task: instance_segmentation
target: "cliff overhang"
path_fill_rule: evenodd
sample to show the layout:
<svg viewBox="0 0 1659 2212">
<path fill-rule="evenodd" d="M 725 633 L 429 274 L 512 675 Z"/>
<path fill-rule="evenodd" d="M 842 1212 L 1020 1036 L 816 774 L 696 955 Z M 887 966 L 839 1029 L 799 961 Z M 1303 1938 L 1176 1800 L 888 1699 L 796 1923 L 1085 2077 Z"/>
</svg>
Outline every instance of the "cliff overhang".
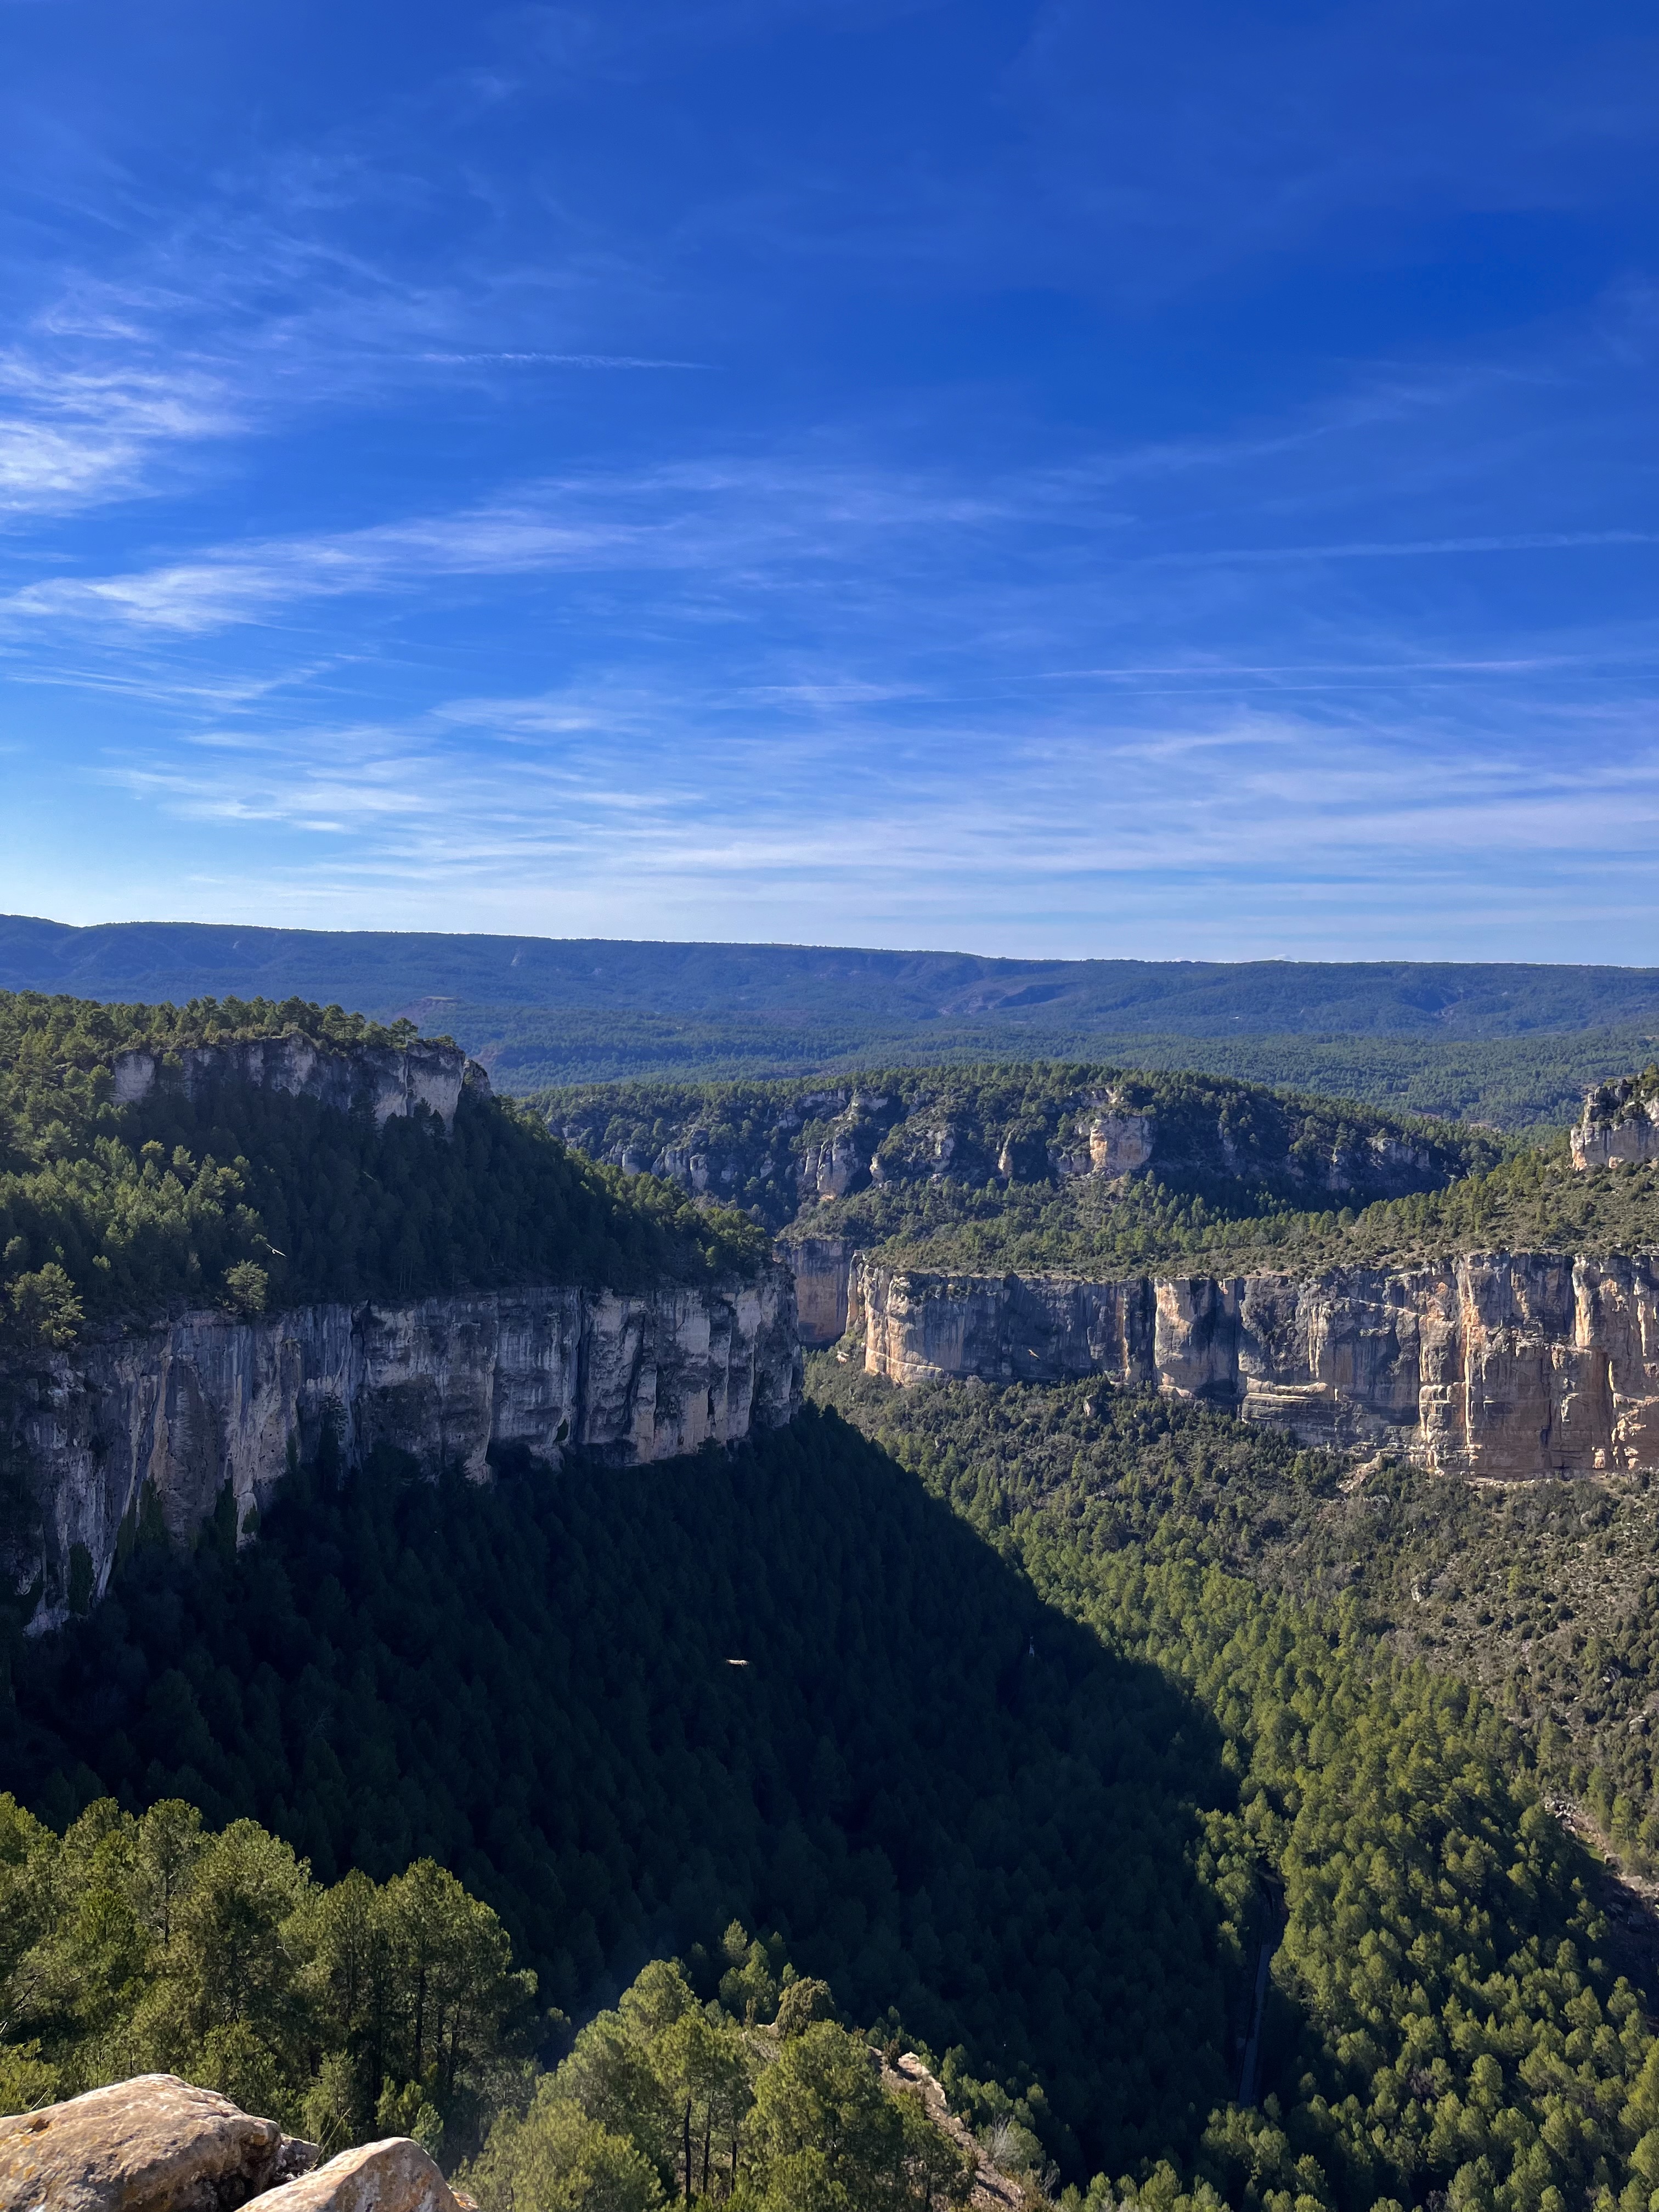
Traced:
<svg viewBox="0 0 1659 2212">
<path fill-rule="evenodd" d="M 1489 1252 L 1397 1268 L 1349 1267 L 1322 1274 L 1186 1275 L 1099 1282 L 1065 1274 L 954 1275 L 894 1268 L 863 1255 L 848 1261 L 848 1346 L 860 1345 L 866 1370 L 904 1386 L 943 1378 L 1036 1382 L 1100 1375 L 1125 1388 L 1155 1389 L 1285 1428 L 1311 1443 L 1395 1451 L 1434 1471 L 1513 1481 L 1659 1469 L 1659 1253 L 1593 1259 L 1559 1254 Z M 822 1285 L 813 1293 L 819 1312 L 830 1306 Z"/>
<path fill-rule="evenodd" d="M 775 1265 L 751 1277 L 629 1291 L 555 1286 L 468 1293 L 400 1304 L 321 1304 L 249 1318 L 210 1310 L 0 1366 L 0 1437 L 33 1506 L 27 1534 L 7 1563 L 14 1588 L 40 1593 L 28 1627 L 37 1633 L 101 1596 L 122 1545 L 148 1516 L 185 1546 L 217 1514 L 248 1536 L 293 1466 L 316 1456 L 326 1429 L 341 1464 L 361 1463 L 381 1444 L 482 1481 L 502 1457 L 557 1466 L 572 1449 L 617 1466 L 656 1462 L 787 1422 L 800 1402 L 801 1364 L 791 1277 Z"/>
</svg>

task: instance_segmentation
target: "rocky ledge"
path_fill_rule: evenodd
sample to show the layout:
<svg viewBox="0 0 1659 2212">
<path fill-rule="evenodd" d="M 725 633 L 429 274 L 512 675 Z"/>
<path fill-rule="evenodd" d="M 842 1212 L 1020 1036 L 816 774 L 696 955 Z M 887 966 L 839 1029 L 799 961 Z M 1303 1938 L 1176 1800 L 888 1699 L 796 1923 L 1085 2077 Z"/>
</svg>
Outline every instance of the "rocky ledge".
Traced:
<svg viewBox="0 0 1659 2212">
<path fill-rule="evenodd" d="M 254 2201 L 261 2212 L 465 2212 L 471 2201 L 455 2195 L 427 2152 L 410 2139 L 395 2138 L 356 2148 L 319 2165 L 318 2147 L 284 2136 L 276 2123 L 247 2115 L 222 2096 L 165 2074 L 137 2076 L 33 2112 L 0 2118 L 0 2204 L 30 2212 L 233 2212 Z"/>
<path fill-rule="evenodd" d="M 1288 1273 L 1095 1282 L 1065 1275 L 969 1276 L 893 1270 L 865 1257 L 848 1263 L 848 1350 L 861 1340 L 866 1370 L 902 1384 L 945 1378 L 1044 1382 L 1087 1375 L 1200 1400 L 1324 1444 L 1393 1449 L 1435 1470 L 1510 1480 L 1659 1468 L 1659 1254 L 1596 1260 L 1555 1255 L 1489 1253 L 1396 1270 L 1349 1268 L 1304 1279 Z M 830 1310 L 826 1285 L 814 1290 L 818 1311 Z"/>
<path fill-rule="evenodd" d="M 49 1628 L 103 1592 L 122 1536 L 147 1509 L 158 1510 L 173 1540 L 185 1544 L 216 1510 L 234 1510 L 237 1529 L 247 1530 L 292 1464 L 314 1456 L 329 1426 L 348 1464 L 384 1443 L 483 1480 L 492 1461 L 527 1455 L 556 1465 L 568 1449 L 621 1466 L 660 1460 L 787 1422 L 799 1404 L 801 1363 L 788 1271 L 768 1267 L 757 1278 L 629 1293 L 555 1287 L 459 1295 L 404 1305 L 326 1304 L 248 1320 L 210 1311 L 0 1370 L 0 1440 L 15 1443 L 40 1514 L 24 1554 L 9 1561 L 16 1588 L 43 1587 L 31 1629 Z"/>
<path fill-rule="evenodd" d="M 1644 1164 L 1659 1159 L 1659 1066 L 1639 1075 L 1602 1085 L 1589 1091 L 1581 1117 L 1570 1133 L 1573 1166 L 1579 1170 Z"/>
<path fill-rule="evenodd" d="M 487 1073 L 454 1045 L 416 1040 L 404 1047 L 331 1046 L 295 1032 L 285 1036 L 187 1048 L 164 1056 L 139 1047 L 119 1051 L 113 1060 L 113 1096 L 118 1105 L 140 1103 L 157 1091 L 174 1089 L 191 1097 L 224 1083 L 243 1084 L 312 1097 L 337 1111 L 370 1111 L 378 1126 L 427 1108 L 450 1130 L 463 1091 L 482 1097 L 490 1096 Z"/>
</svg>

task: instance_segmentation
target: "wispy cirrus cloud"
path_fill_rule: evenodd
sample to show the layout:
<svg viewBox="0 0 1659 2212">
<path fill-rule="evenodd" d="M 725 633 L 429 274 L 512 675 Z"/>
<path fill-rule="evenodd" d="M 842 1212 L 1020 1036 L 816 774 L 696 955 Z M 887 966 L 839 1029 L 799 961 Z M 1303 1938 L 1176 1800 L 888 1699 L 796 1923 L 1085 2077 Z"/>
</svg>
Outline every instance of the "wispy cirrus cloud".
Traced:
<svg viewBox="0 0 1659 2212">
<path fill-rule="evenodd" d="M 1520 756 L 1505 766 L 1472 756 L 1459 735 L 1358 715 L 1339 723 L 1274 709 L 1202 711 L 1159 721 L 1066 711 L 1002 721 L 994 756 L 981 723 L 933 714 L 897 748 L 875 702 L 833 707 L 826 781 L 823 698 L 738 702 L 614 687 L 535 697 L 459 700 L 409 722 L 246 730 L 190 757 L 112 764 L 102 773 L 163 811 L 209 823 L 272 826 L 296 840 L 279 880 L 289 902 L 325 884 L 329 898 L 443 896 L 478 914 L 505 896 L 548 928 L 573 927 L 583 914 L 623 933 L 684 933 L 699 913 L 764 907 L 783 933 L 822 942 L 825 915 L 857 913 L 856 939 L 1018 944 L 1041 915 L 1036 942 L 1053 944 L 1053 915 L 1063 909 L 1073 950 L 1106 924 L 1160 927 L 1135 949 L 1190 953 L 1211 939 L 1206 902 L 1225 901 L 1243 950 L 1353 949 L 1408 861 L 1472 921 L 1515 915 L 1504 874 L 1546 887 L 1594 863 L 1650 849 L 1659 828 L 1659 749 L 1621 715 L 1595 765 L 1564 753 L 1553 774 Z M 659 754 L 650 780 L 618 776 L 618 758 L 672 717 L 681 732 L 678 761 Z M 1615 903 L 1644 912 L 1640 886 L 1625 884 Z M 740 813 L 719 801 L 734 786 L 750 794 Z M 1181 885 L 1202 896 L 1182 918 Z M 793 741 L 809 726 L 819 742 L 808 750 Z"/>
<path fill-rule="evenodd" d="M 208 900 L 238 912 L 714 933 L 880 936 L 1085 949 L 1121 928 L 1148 951 L 1397 945 L 1407 928 L 1543 953 L 1591 911 L 1648 912 L 1652 843 L 1650 512 L 1637 466 L 1655 326 L 1642 252 L 1591 251 L 1598 211 L 1625 205 L 1642 115 L 1626 0 L 1584 25 L 1557 11 L 1377 0 L 1249 28 L 1207 0 L 1120 21 L 1060 0 L 963 12 L 921 0 L 700 0 L 410 16 L 393 49 L 349 0 L 333 37 L 300 68 L 282 10 L 238 16 L 235 36 L 145 76 L 155 27 L 110 13 L 111 52 L 52 58 L 0 91 L 0 171 L 19 187 L 0 227 L 15 303 L 0 377 L 0 665 L 27 757 L 8 756 L 7 865 L 39 907 Z"/>
<path fill-rule="evenodd" d="M 90 365 L 64 357 L 62 344 L 30 350 L 15 346 L 0 356 L 0 514 L 20 518 L 65 513 L 133 494 L 143 483 L 155 456 L 162 450 L 231 437 L 246 426 L 227 380 L 209 369 L 180 363 L 152 367 L 132 359 L 131 346 L 123 346 L 124 359 Z"/>
<path fill-rule="evenodd" d="M 686 360 L 606 354 L 540 351 L 477 351 L 467 353 L 428 352 L 420 356 L 424 361 L 444 365 L 468 367 L 507 365 L 569 367 L 591 369 L 707 370 L 712 364 Z"/>
<path fill-rule="evenodd" d="M 746 459 L 677 465 L 627 474 L 608 471 L 524 488 L 501 502 L 346 532 L 258 541 L 210 549 L 198 557 L 115 575 L 52 577 L 0 595 L 0 626 L 106 623 L 193 635 L 248 622 L 309 599 L 408 590 L 438 579 L 618 570 L 700 572 L 729 588 L 739 576 L 754 590 L 768 589 L 764 563 L 849 560 L 860 548 L 895 532 L 957 531 L 995 520 L 999 495 L 875 470 Z"/>
</svg>

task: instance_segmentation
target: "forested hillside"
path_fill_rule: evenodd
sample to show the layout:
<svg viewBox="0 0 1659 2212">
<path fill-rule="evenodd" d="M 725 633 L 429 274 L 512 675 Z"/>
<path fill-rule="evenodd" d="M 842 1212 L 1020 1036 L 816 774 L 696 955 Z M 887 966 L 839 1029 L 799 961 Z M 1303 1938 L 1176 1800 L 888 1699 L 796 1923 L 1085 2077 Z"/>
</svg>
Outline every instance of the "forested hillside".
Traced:
<svg viewBox="0 0 1659 2212">
<path fill-rule="evenodd" d="M 1218 1565 L 1305 1604 L 1349 1603 L 1389 1650 L 1477 1685 L 1524 1734 L 1545 1786 L 1579 1800 L 1624 1859 L 1643 1870 L 1659 1867 L 1659 1753 L 1648 1704 L 1659 1671 L 1655 1559 L 1659 1558 L 1659 1488 L 1648 1477 L 1611 1474 L 1593 1481 L 1474 1484 L 1384 1462 L 1357 1485 L 1322 1453 L 1293 1460 L 1291 1480 L 1233 1419 L 1196 1405 L 1109 1392 L 1096 1382 L 1003 1389 L 926 1383 L 902 1390 L 826 1355 L 809 1361 L 809 1388 L 975 1519 L 1041 1508 L 1065 1520 L 1086 1497 L 1124 1543 Z M 1659 1919 L 1649 1931 L 1652 1960 L 1659 1966 Z"/>
<path fill-rule="evenodd" d="M 1437 1188 L 1497 1162 L 1504 1148 L 1492 1133 L 1188 1073 L 1152 1074 L 1091 1063 L 1033 1062 L 963 1067 L 867 1069 L 845 1082 L 690 1085 L 635 1083 L 545 1093 L 531 1101 L 560 1134 L 598 1160 L 665 1176 L 744 1206 L 775 1230 L 791 1223 L 872 1244 L 943 1218 L 989 1216 L 1011 1206 L 1075 1203 L 1079 1187 L 1124 1182 L 1204 1218 L 1236 1219 L 1332 1202 L 1355 1205 Z"/>
<path fill-rule="evenodd" d="M 1575 1172 L 1564 1135 L 1507 1149 L 1494 1135 L 1191 1074 L 1146 1075 L 1109 1067 L 1040 1063 L 996 1067 L 868 1072 L 850 1083 L 705 1085 L 628 1084 L 550 1093 L 536 1102 L 556 1129 L 592 1156 L 720 1194 L 790 1237 L 839 1237 L 894 1266 L 956 1273 L 1070 1271 L 1101 1278 L 1182 1264 L 1231 1272 L 1406 1264 L 1474 1249 L 1607 1254 L 1659 1247 L 1659 1167 L 1607 1175 Z M 1659 1076 L 1652 1070 L 1596 1094 L 1639 1098 Z"/>
<path fill-rule="evenodd" d="M 1659 970 L 1607 967 L 1397 962 L 1365 963 L 999 960 L 966 954 L 361 932 L 314 932 L 138 922 L 86 928 L 0 916 L 0 987 L 108 1000 L 291 997 L 341 1003 L 453 1033 L 505 1091 L 652 1076 L 684 1081 L 763 1078 L 896 1065 L 1060 1057 L 1222 1075 L 1316 1091 L 1401 1111 L 1444 1114 L 1523 1129 L 1562 1120 L 1587 1085 L 1650 1058 L 1659 1023 Z"/>
<path fill-rule="evenodd" d="M 316 2143 L 325 2157 L 359 2142 L 406 2132 L 446 2162 L 479 2152 L 465 2177 L 488 2212 L 550 2204 L 646 2212 L 674 2200 L 732 2201 L 749 2212 L 799 2212 L 803 2185 L 843 2189 L 863 2212 L 921 2212 L 966 2201 L 976 2160 L 915 2086 L 884 2069 L 876 2049 L 836 2019 L 833 1994 L 731 1923 L 714 1952 L 647 1965 L 617 2006 L 586 2023 L 556 2072 L 544 2070 L 537 2052 L 570 2041 L 564 2016 L 538 2008 L 534 1974 L 515 1970 L 497 1917 L 428 1859 L 379 1886 L 356 1871 L 325 1887 L 286 1843 L 247 1819 L 213 1833 L 190 1804 L 163 1800 L 137 1817 L 100 1799 L 58 1837 L 0 1792 L 0 2112 L 27 2111 L 136 2072 L 180 2074 Z"/>
<path fill-rule="evenodd" d="M 627 1285 L 753 1267 L 765 1247 L 750 1225 L 731 1215 L 688 1206 L 662 1185 L 576 1158 L 537 1121 L 501 1103 L 464 1094 L 451 1135 L 428 1113 L 375 1123 L 307 1097 L 228 1081 L 190 1096 L 162 1084 L 141 1103 L 115 1103 L 112 1064 L 118 1050 L 143 1044 L 164 1058 L 185 1046 L 284 1035 L 342 1049 L 402 1046 L 414 1033 L 295 1000 L 130 1006 L 0 993 L 0 1325 L 14 1340 L 62 1346 L 88 1321 L 143 1320 L 181 1304 L 219 1303 L 243 1311 L 334 1297 L 404 1297 L 532 1280 Z"/>
<path fill-rule="evenodd" d="M 0 1761 L 38 1811 L 60 1822 L 93 1794 L 188 1798 L 214 1823 L 249 1814 L 286 1835 L 328 1881 L 355 1864 L 382 1880 L 422 1855 L 438 1859 L 499 1911 L 548 2001 L 569 2009 L 659 1945 L 714 1941 L 732 1917 L 783 1933 L 801 1970 L 826 1978 L 859 2019 L 892 2006 L 936 2050 L 968 2045 L 974 2074 L 1043 2084 L 1063 2130 L 1080 2128 L 1115 2165 L 1186 2137 L 1228 2084 L 1227 2021 L 1252 1894 L 1246 1877 L 1205 1881 L 1196 1812 L 1230 1792 L 1213 1729 L 1158 1669 L 1106 1654 L 1086 1633 L 1047 1613 L 1017 1573 L 849 1430 L 814 1418 L 747 1452 L 641 1470 L 520 1475 L 489 1491 L 412 1481 L 395 1465 L 283 1496 L 253 1547 L 182 1558 L 145 1547 L 88 1624 L 14 1650 L 15 1692 Z"/>
<path fill-rule="evenodd" d="M 1335 1468 L 1276 1438 L 1126 1399 L 1106 1448 L 1058 1484 L 963 1427 L 905 1468 L 829 1413 L 733 1455 L 635 1473 L 520 1474 L 481 1493 L 388 1460 L 344 1481 L 327 1465 L 295 1481 L 251 1547 L 179 1557 L 141 1546 L 97 1615 L 12 1654 L 15 1696 L 0 1755 L 38 1812 L 60 1824 L 106 1788 L 131 1804 L 185 1796 L 215 1822 L 250 1813 L 291 1840 L 330 1884 L 354 1863 L 379 1881 L 429 1854 L 497 1911 L 548 2001 L 570 2009 L 652 1952 L 717 1946 L 732 1915 L 769 1931 L 861 2021 L 885 2014 L 933 2051 L 958 2106 L 981 2125 L 1027 2129 L 1032 2157 L 1164 2209 L 1183 2185 L 1272 2212 L 1294 2202 L 1366 2212 L 1380 2199 L 1533 2209 L 1613 2196 L 1645 2208 L 1659 2076 L 1640 2002 L 1617 1982 L 1583 1860 L 1541 1808 L 1512 1732 L 1474 1692 L 1388 1658 L 1352 1605 L 1324 1612 L 1207 1560 L 1188 1504 L 1228 1470 L 1281 1496 L 1328 1490 Z M 1257 1949 L 1287 1909 L 1267 2017 L 1259 2109 L 1234 2106 Z"/>
<path fill-rule="evenodd" d="M 991 1192 L 942 1184 L 927 1188 L 907 1204 L 893 1205 L 885 1193 L 819 1208 L 811 1219 L 813 1235 L 849 1235 L 893 1266 L 964 1273 L 1069 1271 L 1107 1279 L 1156 1267 L 1197 1266 L 1209 1273 L 1291 1270 L 1307 1276 L 1346 1267 L 1405 1266 L 1471 1250 L 1607 1255 L 1659 1249 L 1659 1174 L 1653 1164 L 1611 1176 L 1574 1171 L 1565 1140 L 1557 1139 L 1437 1189 L 1374 1202 L 1364 1207 L 1280 1208 L 1255 1215 L 1227 1216 L 1152 1180 L 1120 1188 L 1093 1181 Z"/>
</svg>

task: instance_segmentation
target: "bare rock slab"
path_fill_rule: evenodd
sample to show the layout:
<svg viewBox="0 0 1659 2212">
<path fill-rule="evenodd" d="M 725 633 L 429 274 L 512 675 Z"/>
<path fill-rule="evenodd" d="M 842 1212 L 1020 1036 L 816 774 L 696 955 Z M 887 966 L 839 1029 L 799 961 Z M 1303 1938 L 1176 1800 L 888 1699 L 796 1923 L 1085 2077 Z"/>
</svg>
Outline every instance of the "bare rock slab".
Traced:
<svg viewBox="0 0 1659 2212">
<path fill-rule="evenodd" d="M 300 2179 L 271 2191 L 260 2200 L 258 2212 L 462 2212 L 463 2201 L 452 2191 L 434 2162 L 419 2144 L 408 2138 L 392 2138 L 349 2149 Z"/>
<path fill-rule="evenodd" d="M 303 2167 L 316 2154 L 311 2146 L 289 2142 L 276 2123 L 246 2114 L 222 2096 L 168 2075 L 148 2075 L 93 2091 L 35 2112 L 0 2118 L 0 2204 L 9 2212 L 231 2212 Z"/>
</svg>

